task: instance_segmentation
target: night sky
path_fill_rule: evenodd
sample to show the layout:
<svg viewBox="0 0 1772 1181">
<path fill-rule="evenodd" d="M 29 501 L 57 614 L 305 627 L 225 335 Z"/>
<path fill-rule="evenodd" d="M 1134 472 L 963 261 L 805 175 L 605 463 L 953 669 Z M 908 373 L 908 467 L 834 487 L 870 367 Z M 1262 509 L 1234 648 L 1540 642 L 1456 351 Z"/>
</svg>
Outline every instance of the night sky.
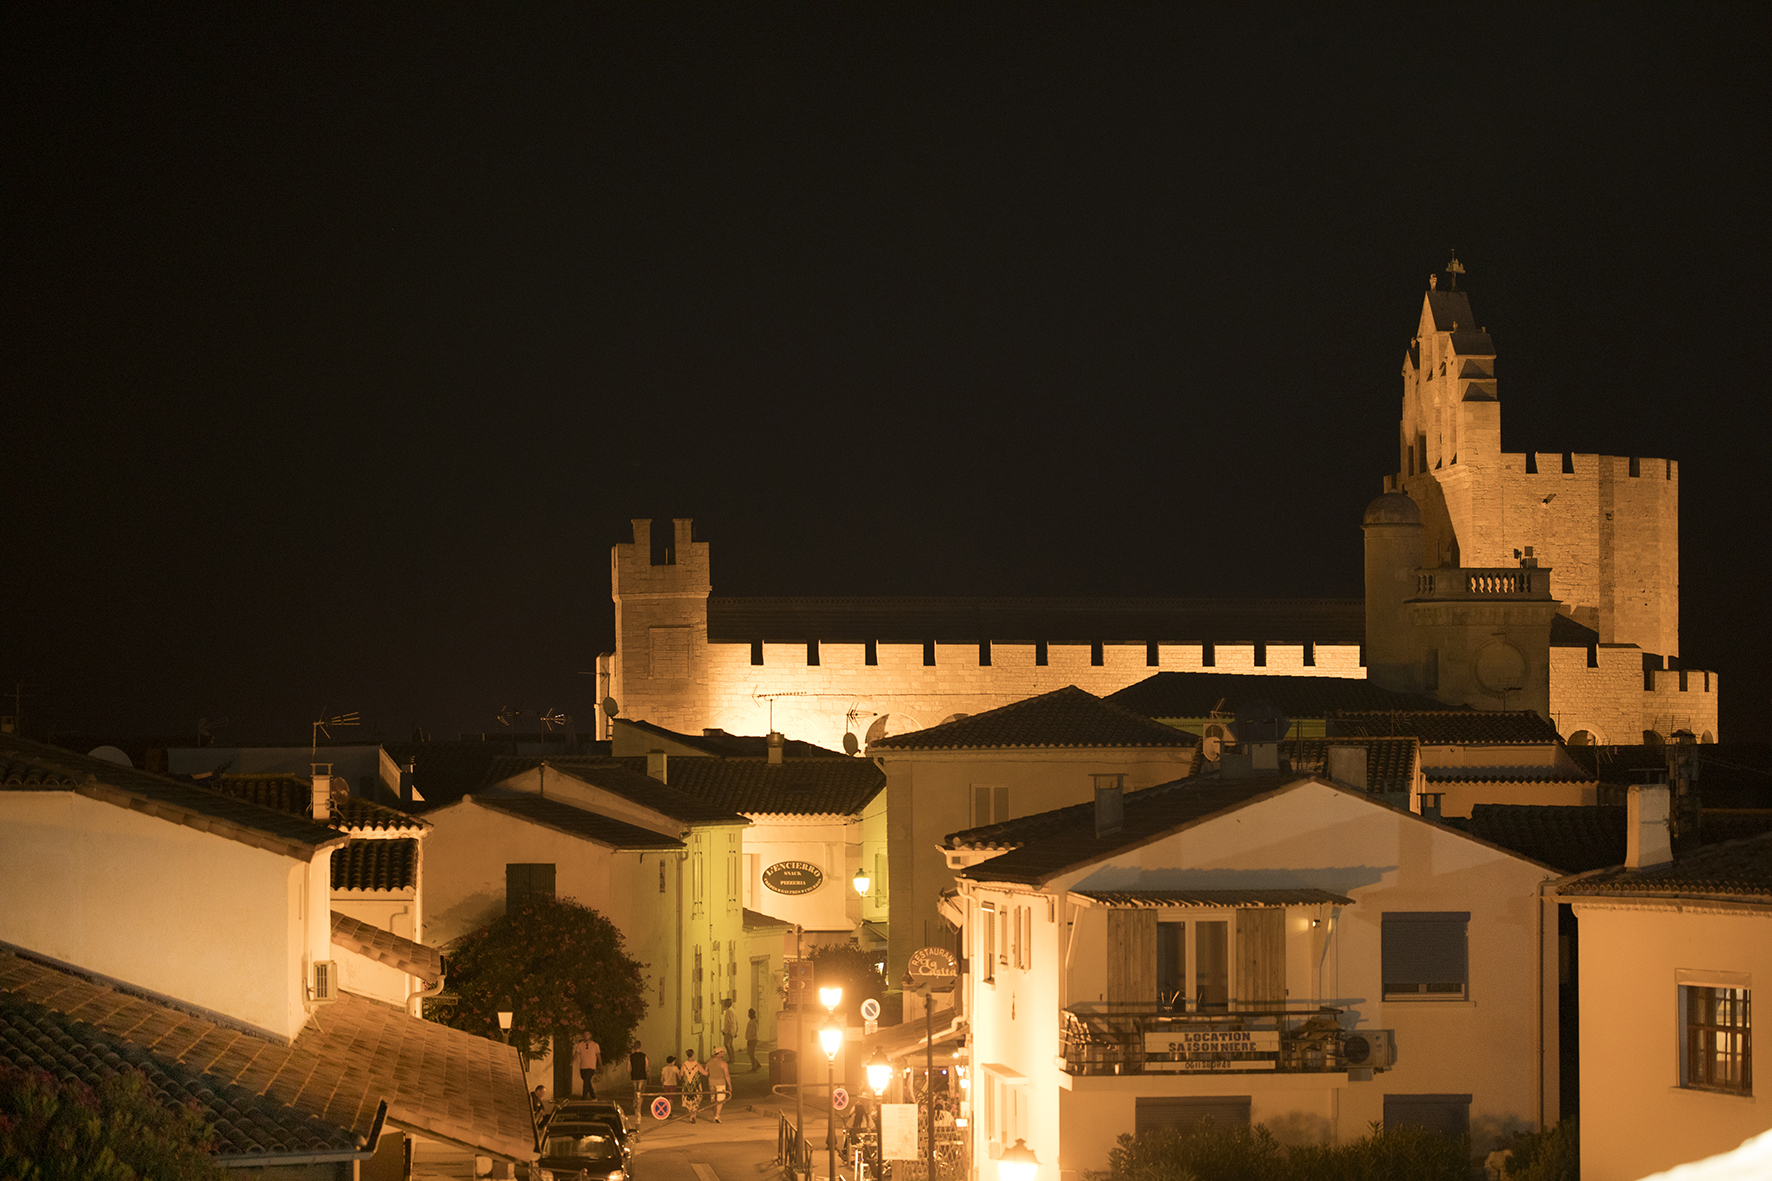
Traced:
<svg viewBox="0 0 1772 1181">
<path fill-rule="evenodd" d="M 1770 8 L 1591 6 L 1347 8 L 735 6 L 625 6 L 6 6 L 0 17 L 4 589 L 0 594 L 0 683 L 25 682 L 25 724 L 110 738 L 189 735 L 207 717 L 220 742 L 302 741 L 318 709 L 362 711 L 364 738 L 495 729 L 503 705 L 591 716 L 594 657 L 613 645 L 607 554 L 634 516 L 693 516 L 712 550 L 716 594 L 1360 594 L 1360 512 L 1395 466 L 1401 365 L 1428 277 L 1457 249 L 1478 316 L 1498 343 L 1504 449 L 1668 456 L 1681 461 L 1683 662 L 1722 671 L 1725 739 L 1767 739 L 1772 696 L 1767 616 Z"/>
</svg>

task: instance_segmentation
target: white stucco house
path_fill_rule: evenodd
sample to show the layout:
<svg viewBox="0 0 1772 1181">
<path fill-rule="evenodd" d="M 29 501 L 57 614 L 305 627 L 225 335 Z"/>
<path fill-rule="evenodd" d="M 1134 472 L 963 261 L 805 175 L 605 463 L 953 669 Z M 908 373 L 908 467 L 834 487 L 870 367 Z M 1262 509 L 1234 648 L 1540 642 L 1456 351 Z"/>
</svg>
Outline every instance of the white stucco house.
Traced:
<svg viewBox="0 0 1772 1181">
<path fill-rule="evenodd" d="M 1772 983 L 1772 834 L 1711 845 L 1674 858 L 1668 836 L 1668 790 L 1664 784 L 1629 787 L 1626 864 L 1573 876 L 1560 884 L 1556 893 L 1573 908 L 1580 935 L 1580 1061 L 1583 1177 L 1589 1181 L 1630 1181 L 1649 1173 L 1728 1151 L 1772 1127 L 1772 1100 L 1754 1074 L 1754 998 Z"/>
<path fill-rule="evenodd" d="M 1498 1136 L 1556 1119 L 1556 913 L 1540 894 L 1556 871 L 1330 780 L 1278 771 L 1245 778 L 1205 775 L 1133 792 L 1099 789 L 1095 801 L 952 834 L 945 841 L 963 905 L 974 1162 L 981 1170 L 1018 1138 L 1063 1179 L 1103 1167 L 1118 1135 L 1210 1115 L 1221 1122 L 1266 1124 L 1285 1140 L 1356 1140 L 1375 1121 L 1470 1132 L 1479 1149 Z"/>
</svg>

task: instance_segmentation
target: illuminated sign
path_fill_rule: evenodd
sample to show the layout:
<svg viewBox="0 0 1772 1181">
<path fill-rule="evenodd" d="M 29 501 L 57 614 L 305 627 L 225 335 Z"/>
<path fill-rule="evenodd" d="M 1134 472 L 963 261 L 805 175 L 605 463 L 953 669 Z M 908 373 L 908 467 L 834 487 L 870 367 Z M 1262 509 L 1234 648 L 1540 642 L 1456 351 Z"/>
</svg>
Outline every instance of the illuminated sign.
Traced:
<svg viewBox="0 0 1772 1181">
<path fill-rule="evenodd" d="M 814 891 L 822 884 L 823 872 L 817 865 L 802 861 L 784 861 L 772 865 L 763 870 L 762 879 L 765 886 L 775 892 L 787 895 L 802 895 Z"/>
<path fill-rule="evenodd" d="M 1281 1037 L 1277 1030 L 1171 1030 L 1145 1033 L 1145 1071 L 1189 1072 L 1228 1072 L 1276 1070 Z"/>
</svg>

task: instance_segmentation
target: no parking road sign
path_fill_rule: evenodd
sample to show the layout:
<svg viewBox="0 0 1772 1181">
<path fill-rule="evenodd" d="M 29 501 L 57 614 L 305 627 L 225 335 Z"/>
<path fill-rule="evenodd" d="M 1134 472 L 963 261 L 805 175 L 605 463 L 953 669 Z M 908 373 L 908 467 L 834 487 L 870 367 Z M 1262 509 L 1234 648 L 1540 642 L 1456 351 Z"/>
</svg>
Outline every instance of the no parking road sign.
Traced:
<svg viewBox="0 0 1772 1181">
<path fill-rule="evenodd" d="M 832 1096 L 832 1105 L 835 1111 L 844 1111 L 848 1106 L 851 1098 L 845 1088 L 838 1087 L 833 1089 Z"/>
<path fill-rule="evenodd" d="M 881 1009 L 880 1002 L 873 998 L 867 998 L 861 1004 L 861 1015 L 865 1021 L 878 1021 Z"/>
<path fill-rule="evenodd" d="M 650 1112 L 655 1119 L 661 1121 L 668 1119 L 672 1108 L 670 1100 L 662 1095 L 655 1098 L 650 1106 Z"/>
</svg>

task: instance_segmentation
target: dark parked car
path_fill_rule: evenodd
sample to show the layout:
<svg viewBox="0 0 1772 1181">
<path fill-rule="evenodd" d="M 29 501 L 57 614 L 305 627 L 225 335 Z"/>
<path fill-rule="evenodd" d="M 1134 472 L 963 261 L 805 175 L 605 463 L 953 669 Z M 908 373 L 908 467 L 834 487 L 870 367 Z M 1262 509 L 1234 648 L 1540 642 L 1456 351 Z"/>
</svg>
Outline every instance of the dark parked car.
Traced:
<svg viewBox="0 0 1772 1181">
<path fill-rule="evenodd" d="M 563 1120 L 557 1117 L 550 1120 L 543 1133 L 540 1158 L 530 1170 L 531 1181 L 578 1181 L 581 1177 L 593 1181 L 629 1181 L 627 1158 L 612 1126 L 602 1121 Z"/>
<path fill-rule="evenodd" d="M 633 1113 L 614 1101 L 573 1097 L 561 1101 L 554 1109 L 554 1118 L 559 1119 L 569 1115 L 573 1118 L 604 1121 L 618 1126 L 617 1131 L 630 1132 L 636 1129 Z"/>
</svg>

